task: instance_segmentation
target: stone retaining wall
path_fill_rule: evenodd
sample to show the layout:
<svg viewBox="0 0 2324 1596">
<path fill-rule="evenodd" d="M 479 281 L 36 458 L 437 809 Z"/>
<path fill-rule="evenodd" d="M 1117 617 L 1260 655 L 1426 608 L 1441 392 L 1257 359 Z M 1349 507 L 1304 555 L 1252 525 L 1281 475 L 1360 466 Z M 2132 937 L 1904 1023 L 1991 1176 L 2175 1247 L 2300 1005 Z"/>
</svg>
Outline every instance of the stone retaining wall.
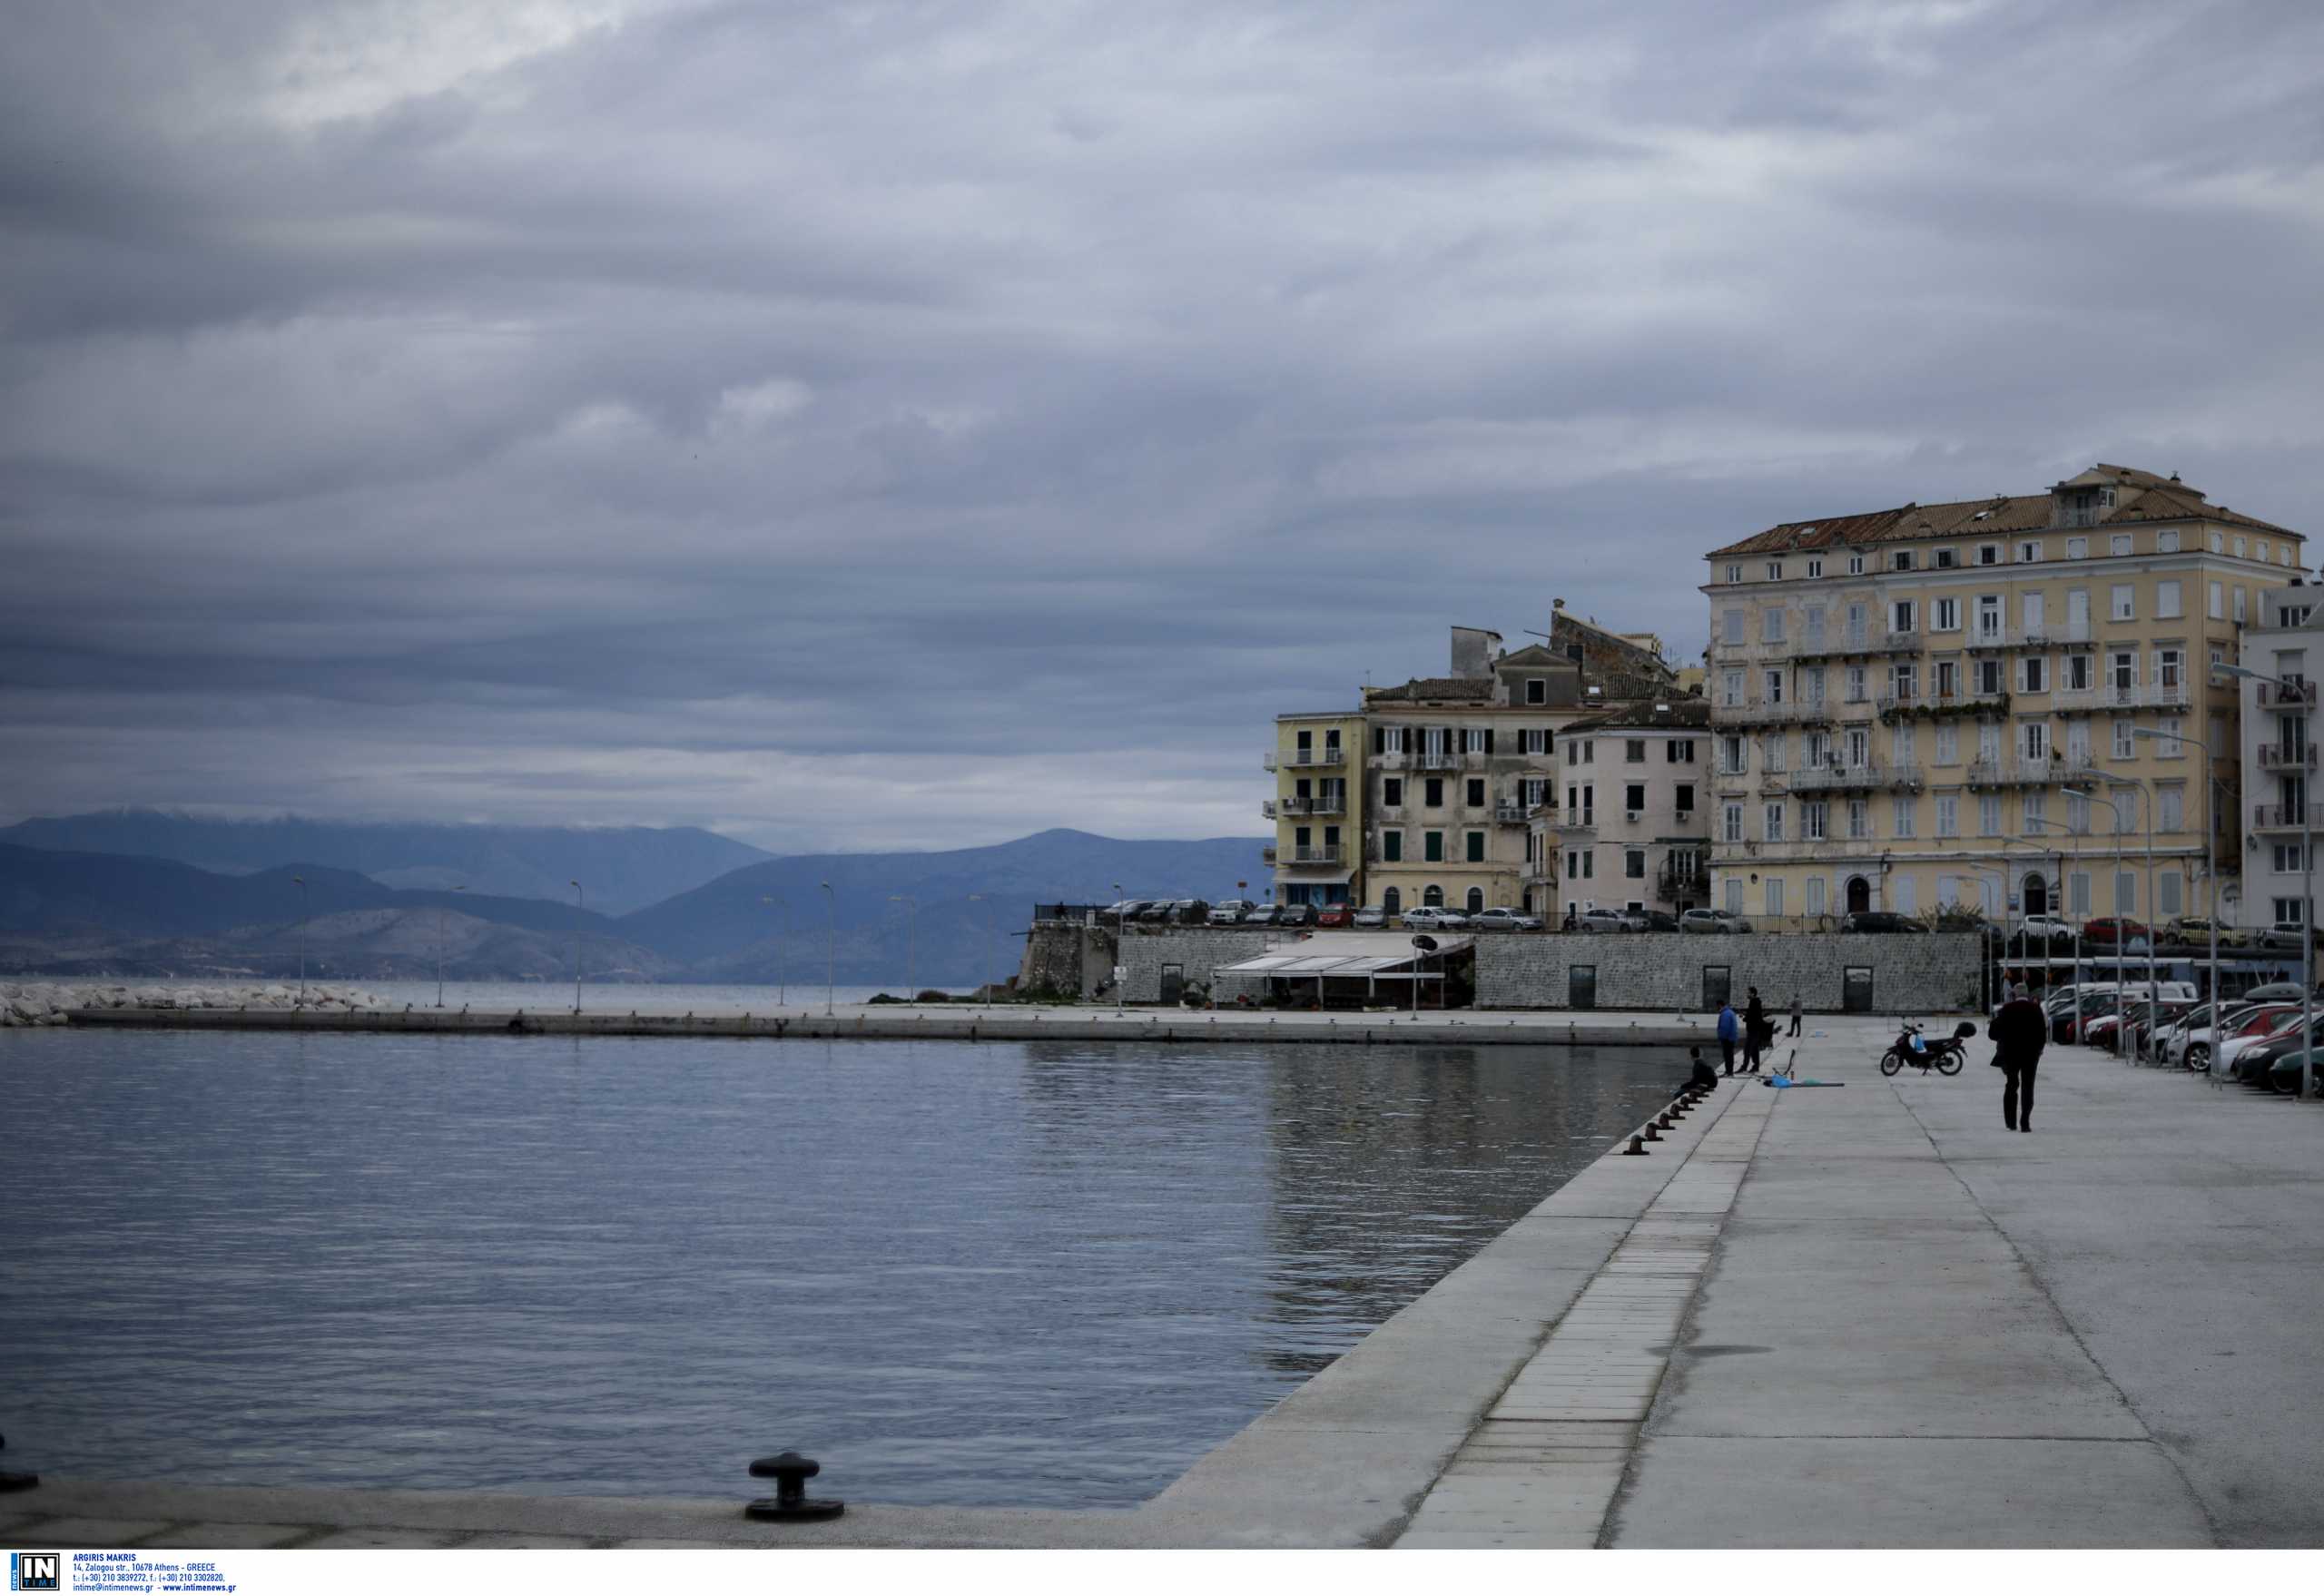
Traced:
<svg viewBox="0 0 2324 1596">
<path fill-rule="evenodd" d="M 1178 965 L 1185 983 L 1208 988 L 1216 998 L 1230 1000 L 1241 989 L 1257 997 L 1261 984 L 1256 978 L 1229 978 L 1226 990 L 1217 989 L 1216 967 L 1259 956 L 1274 946 L 1289 941 L 1287 933 L 1262 929 L 1243 930 L 1227 927 L 1143 928 L 1133 922 L 1128 931 L 1124 989 L 1126 1000 L 1137 1004 L 1160 1001 L 1162 968 L 1167 964 Z"/>
<path fill-rule="evenodd" d="M 1728 970 L 1733 1000 L 1738 1009 L 1754 985 L 1771 1011 L 1786 1009 L 1795 993 L 1810 1011 L 1842 1011 L 1846 972 L 1851 966 L 1871 971 L 1870 1011 L 1884 1014 L 1926 1014 L 1978 1009 L 1981 939 L 1973 933 L 1768 935 L 1495 933 L 1476 940 L 1476 1005 L 1492 1009 L 1563 1009 L 1571 1007 L 1571 972 L 1576 967 L 1595 969 L 1595 1007 L 1693 1013 L 1706 1008 L 1706 970 L 1718 967 Z"/>
</svg>

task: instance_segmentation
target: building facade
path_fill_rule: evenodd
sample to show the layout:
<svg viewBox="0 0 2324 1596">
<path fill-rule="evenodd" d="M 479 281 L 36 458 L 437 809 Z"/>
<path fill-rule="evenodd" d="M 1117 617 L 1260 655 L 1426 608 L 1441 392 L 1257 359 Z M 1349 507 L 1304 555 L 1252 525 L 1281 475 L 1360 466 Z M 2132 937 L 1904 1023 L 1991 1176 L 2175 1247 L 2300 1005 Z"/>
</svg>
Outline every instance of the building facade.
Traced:
<svg viewBox="0 0 2324 1596">
<path fill-rule="evenodd" d="M 2222 922 L 2263 928 L 2286 921 L 2315 925 L 2313 872 L 2304 867 L 2304 832 L 2324 832 L 2324 804 L 2317 802 L 2317 668 L 2324 665 L 2324 616 L 2317 602 L 2324 590 L 2301 585 L 2268 595 L 2260 625 L 2244 634 L 2237 664 L 2272 680 L 2238 679 L 2241 703 L 2240 782 L 2246 832 L 2240 904 L 2222 907 Z"/>
<path fill-rule="evenodd" d="M 1275 842 L 1264 858 L 1275 870 L 1275 901 L 1317 904 L 1361 901 L 1364 723 L 1363 715 L 1343 712 L 1277 717 L 1275 744 L 1264 763 L 1275 776 L 1276 796 L 1263 803 L 1263 816 L 1275 822 Z"/>
<path fill-rule="evenodd" d="M 1917 915 L 1952 903 L 2004 911 L 2159 919 L 2199 911 L 2207 827 L 2225 857 L 2236 843 L 2238 693 L 2208 668 L 2237 658 L 2240 635 L 2302 567 L 2301 536 L 2218 506 L 2175 478 L 2101 464 L 2040 494 L 1885 510 L 1779 525 L 1709 555 L 1712 901 L 1777 928 L 1816 927 L 1867 908 Z"/>
<path fill-rule="evenodd" d="M 1554 862 L 1542 882 L 1556 889 L 1561 919 L 1595 908 L 1658 909 L 1674 914 L 1709 904 L 1710 709 L 1699 698 L 1664 698 L 1624 704 L 1569 724 L 1561 738 L 1558 802 L 1532 811 L 1535 857 Z"/>
</svg>

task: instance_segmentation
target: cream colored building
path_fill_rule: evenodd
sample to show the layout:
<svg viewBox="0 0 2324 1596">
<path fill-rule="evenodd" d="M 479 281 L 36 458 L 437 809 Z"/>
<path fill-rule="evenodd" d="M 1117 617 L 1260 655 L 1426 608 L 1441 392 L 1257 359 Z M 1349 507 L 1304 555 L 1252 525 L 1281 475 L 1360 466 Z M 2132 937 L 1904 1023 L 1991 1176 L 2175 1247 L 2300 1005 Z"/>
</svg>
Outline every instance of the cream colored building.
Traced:
<svg viewBox="0 0 2324 1596">
<path fill-rule="evenodd" d="M 1276 777 L 1276 796 L 1263 803 L 1263 816 L 1276 823 L 1276 841 L 1264 857 L 1275 869 L 1274 901 L 1323 904 L 1361 901 L 1364 726 L 1363 715 L 1342 712 L 1277 716 L 1275 745 L 1264 763 Z"/>
<path fill-rule="evenodd" d="M 2121 914 L 2150 921 L 2201 910 L 2205 826 L 2216 828 L 2223 857 L 2240 845 L 2234 803 L 2215 803 L 2213 776 L 2231 792 L 2238 783 L 2238 693 L 2209 683 L 2211 663 L 2235 660 L 2240 631 L 2259 618 L 2266 595 L 2302 574 L 2301 536 L 2219 506 L 2175 478 L 2101 464 L 2040 494 L 1876 511 L 1777 526 L 1709 555 L 1713 903 L 1773 925 L 1814 925 L 1862 908 L 1920 914 L 1948 902 L 2083 918 Z M 2113 864 L 2118 821 L 2125 860 Z"/>
<path fill-rule="evenodd" d="M 1535 857 L 1553 861 L 1559 919 L 1595 908 L 1659 909 L 1674 915 L 1708 903 L 1711 741 L 1709 705 L 1699 698 L 1668 697 L 1627 704 L 1571 723 L 1560 737 L 1560 803 L 1534 811 Z"/>
<path fill-rule="evenodd" d="M 2324 806 L 2315 796 L 2319 764 L 2317 725 L 2319 671 L 2324 670 L 2324 589 L 2303 586 L 2270 595 L 2259 625 L 2244 634 L 2239 665 L 2274 679 L 2237 681 L 2241 701 L 2240 773 L 2246 842 L 2241 866 L 2241 901 L 2222 911 L 2222 922 L 2262 929 L 2282 922 L 2315 923 L 2312 872 L 2302 869 L 2303 826 L 2311 836 L 2324 832 Z"/>
</svg>

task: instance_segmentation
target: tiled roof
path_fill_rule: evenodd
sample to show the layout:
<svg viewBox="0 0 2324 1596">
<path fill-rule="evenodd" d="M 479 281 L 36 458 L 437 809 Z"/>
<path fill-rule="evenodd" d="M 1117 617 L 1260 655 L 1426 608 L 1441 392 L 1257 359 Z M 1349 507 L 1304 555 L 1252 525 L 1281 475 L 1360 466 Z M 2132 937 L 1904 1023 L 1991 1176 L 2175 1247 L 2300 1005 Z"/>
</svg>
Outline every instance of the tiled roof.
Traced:
<svg viewBox="0 0 2324 1596">
<path fill-rule="evenodd" d="M 1704 727 L 1709 725 L 1711 706 L 1706 698 L 1681 696 L 1614 705 L 1603 714 L 1570 724 L 1562 734 L 1569 737 L 1578 733 L 1610 730 Z"/>
<path fill-rule="evenodd" d="M 1399 687 L 1384 687 L 1368 690 L 1367 697 L 1372 701 L 1447 701 L 1461 700 L 1482 701 L 1492 698 L 1498 691 L 1497 683 L 1489 678 L 1416 678 Z"/>
<path fill-rule="evenodd" d="M 1712 558 L 1946 537 L 1998 536 L 2052 529 L 2053 495 L 2045 493 L 1927 505 L 1912 503 L 1895 508 L 1783 524 L 1713 551 Z M 2296 537 L 2301 535 L 2206 501 L 2199 489 L 2145 471 L 2102 464 L 2063 485 L 2115 486 L 2119 503 L 2098 516 L 2095 525 L 2203 519 Z"/>
</svg>

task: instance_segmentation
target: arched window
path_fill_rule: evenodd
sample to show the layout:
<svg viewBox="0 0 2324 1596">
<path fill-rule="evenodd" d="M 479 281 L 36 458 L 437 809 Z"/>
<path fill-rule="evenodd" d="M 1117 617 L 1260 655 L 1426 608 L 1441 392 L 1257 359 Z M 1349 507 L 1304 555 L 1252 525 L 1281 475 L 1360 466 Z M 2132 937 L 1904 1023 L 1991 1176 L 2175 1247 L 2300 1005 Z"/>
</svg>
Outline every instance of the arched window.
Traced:
<svg viewBox="0 0 2324 1596">
<path fill-rule="evenodd" d="M 2021 895 L 2024 912 L 2028 915 L 2045 914 L 2048 911 L 2046 880 L 2040 873 L 2029 873 L 2023 880 Z"/>
<path fill-rule="evenodd" d="M 1431 884 L 1424 888 L 1423 901 L 1423 906 L 1433 908 L 1443 908 L 1444 900 L 1442 885 Z"/>
<path fill-rule="evenodd" d="M 1485 906 L 1483 891 L 1481 887 L 1472 886 L 1468 891 L 1466 898 L 1466 911 L 1472 914 L 1482 911 Z"/>
<path fill-rule="evenodd" d="M 1402 908 L 1402 896 L 1400 888 L 1390 886 L 1384 892 L 1383 897 L 1383 908 L 1385 915 L 1392 918 L 1401 913 Z"/>
<path fill-rule="evenodd" d="M 1847 882 L 1845 888 L 1845 897 L 1847 913 L 1867 912 L 1870 907 L 1870 889 L 1868 882 L 1863 876 L 1853 876 Z"/>
</svg>

